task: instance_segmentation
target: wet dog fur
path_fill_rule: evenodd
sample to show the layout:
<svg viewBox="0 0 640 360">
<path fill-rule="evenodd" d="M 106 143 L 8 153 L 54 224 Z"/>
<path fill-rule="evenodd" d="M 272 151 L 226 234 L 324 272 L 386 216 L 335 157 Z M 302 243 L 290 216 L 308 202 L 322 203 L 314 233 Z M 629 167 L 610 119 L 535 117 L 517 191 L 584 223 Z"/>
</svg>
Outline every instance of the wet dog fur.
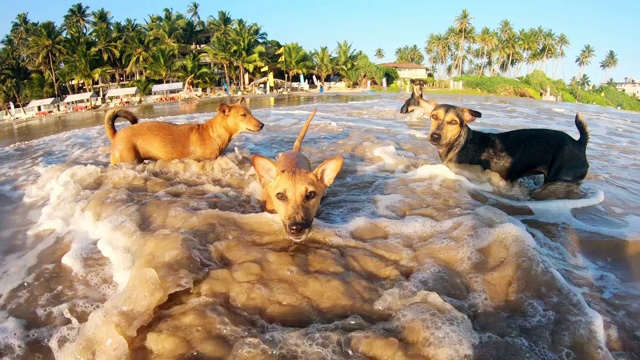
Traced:
<svg viewBox="0 0 640 360">
<path fill-rule="evenodd" d="M 522 129 L 494 134 L 472 130 L 467 124 L 482 116 L 478 111 L 445 104 L 438 104 L 434 101 L 423 101 L 430 118 L 429 142 L 437 148 L 440 159 L 445 163 L 480 165 L 483 169 L 487 169 L 497 173 L 506 181 L 513 181 L 526 176 L 542 174 L 544 178 L 543 190 L 552 184 L 563 183 L 579 183 L 587 174 L 589 167 L 586 155 L 586 147 L 589 137 L 586 121 L 578 113 L 575 118 L 575 123 L 580 135 L 578 141 L 563 132 L 549 129 Z"/>
<path fill-rule="evenodd" d="M 309 159 L 301 153 L 301 143 L 316 112 L 315 108 L 305 124 L 293 146 L 293 150 L 282 153 L 275 163 L 262 155 L 253 155 L 252 162 L 264 191 L 265 207 L 267 211 L 278 214 L 283 224 L 285 232 L 289 237 L 297 241 L 302 240 L 308 233 L 320 205 L 321 198 L 329 186 L 333 183 L 343 164 L 343 157 L 334 157 L 325 161 L 312 171 Z"/>
<path fill-rule="evenodd" d="M 217 109 L 218 113 L 213 118 L 202 124 L 173 124 L 165 122 L 155 121 L 139 123 L 136 115 L 126 109 L 119 109 L 111 110 L 105 117 L 105 130 L 112 144 L 110 159 L 112 165 L 123 162 L 135 162 L 140 163 L 147 159 L 154 160 L 169 160 L 185 158 L 200 160 L 217 158 L 223 152 L 234 137 L 244 131 L 256 132 L 261 130 L 264 124 L 255 118 L 245 105 L 245 101 L 242 97 L 238 102 L 231 104 L 220 104 Z M 129 121 L 132 125 L 117 131 L 114 124 L 118 118 L 123 118 Z"/>
<path fill-rule="evenodd" d="M 420 100 L 424 101 L 423 96 L 424 83 L 421 79 L 417 81 L 412 81 L 413 85 L 413 90 L 411 95 L 409 99 L 407 99 L 401 108 L 399 113 L 406 114 L 412 112 L 416 109 L 420 107 Z"/>
</svg>

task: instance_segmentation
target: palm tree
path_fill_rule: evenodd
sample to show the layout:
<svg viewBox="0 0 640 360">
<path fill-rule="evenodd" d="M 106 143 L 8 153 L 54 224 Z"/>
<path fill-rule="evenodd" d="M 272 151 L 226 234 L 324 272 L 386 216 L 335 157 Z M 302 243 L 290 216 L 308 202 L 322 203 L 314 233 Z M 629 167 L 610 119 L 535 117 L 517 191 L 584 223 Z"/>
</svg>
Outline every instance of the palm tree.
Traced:
<svg viewBox="0 0 640 360">
<path fill-rule="evenodd" d="M 232 49 L 232 45 L 228 37 L 220 35 L 215 35 L 212 39 L 211 43 L 203 48 L 212 64 L 214 63 L 222 66 L 225 74 L 225 80 L 227 85 L 231 86 L 228 72 L 229 67 L 232 62 L 233 58 L 231 50 Z"/>
<path fill-rule="evenodd" d="M 36 64 L 50 73 L 54 84 L 56 98 L 60 96 L 56 79 L 56 68 L 58 67 L 60 58 L 65 51 L 63 46 L 64 38 L 60 29 L 51 21 L 47 21 L 34 28 L 35 29 L 31 35 L 27 51 L 34 57 Z"/>
<path fill-rule="evenodd" d="M 609 50 L 604 59 L 600 63 L 600 68 L 605 71 L 606 71 L 606 76 L 602 79 L 604 83 L 608 77 L 611 70 L 613 68 L 617 67 L 618 63 L 617 55 L 613 50 Z"/>
<path fill-rule="evenodd" d="M 166 47 L 156 47 L 151 53 L 147 71 L 147 75 L 153 78 L 160 79 L 165 83 L 166 83 L 176 69 L 177 65 L 175 54 L 172 50 Z"/>
<path fill-rule="evenodd" d="M 331 54 L 328 49 L 329 48 L 325 46 L 320 48 L 318 51 L 314 51 L 312 55 L 313 62 L 315 67 L 315 74 L 318 76 L 321 83 L 324 87 L 324 82 L 327 76 L 332 75 L 334 67 L 333 60 Z"/>
<path fill-rule="evenodd" d="M 411 46 L 406 45 L 402 47 L 397 49 L 395 54 L 397 62 L 404 62 L 416 64 L 421 64 L 424 60 L 424 56 L 416 44 Z"/>
<path fill-rule="evenodd" d="M 244 89 L 244 74 L 245 68 L 251 73 L 255 67 L 264 65 L 260 58 L 260 54 L 266 50 L 264 46 L 259 43 L 261 40 L 266 39 L 266 33 L 261 31 L 261 27 L 254 23 L 249 25 L 243 20 L 238 20 L 232 34 L 231 50 L 233 54 L 233 60 L 239 68 L 239 72 L 241 88 Z"/>
<path fill-rule="evenodd" d="M 311 57 L 307 53 L 298 43 L 289 43 L 284 46 L 284 50 L 282 56 L 279 61 L 278 66 L 289 75 L 289 82 L 292 82 L 293 75 L 300 74 L 306 74 L 308 70 L 312 68 L 313 64 Z"/>
<path fill-rule="evenodd" d="M 463 51 L 465 43 L 465 37 L 467 33 L 472 26 L 471 22 L 474 18 L 470 16 L 468 11 L 465 9 L 463 9 L 460 15 L 456 18 L 454 22 L 456 31 L 460 34 L 460 39 L 458 53 L 458 73 L 460 77 L 462 75 L 463 61 Z"/>
<path fill-rule="evenodd" d="M 123 55 L 124 62 L 127 66 L 126 70 L 127 74 L 136 73 L 136 79 L 138 79 L 140 72 L 144 73 L 146 65 L 149 62 L 150 56 L 152 38 L 146 33 L 144 29 L 131 22 L 127 26 L 127 22 L 125 20 L 125 30 L 128 34 L 123 45 Z"/>
<path fill-rule="evenodd" d="M 200 82 L 201 78 L 205 76 L 210 70 L 201 66 L 200 63 L 202 56 L 200 56 L 195 52 L 190 52 L 181 60 L 177 62 L 176 75 L 181 79 L 185 80 L 191 76 L 193 76 L 194 84 Z"/>
<path fill-rule="evenodd" d="M 566 55 L 564 51 L 564 49 L 569 47 L 570 43 L 567 37 L 564 33 L 561 33 L 558 37 L 556 41 L 558 48 L 555 58 L 557 62 L 554 70 L 553 77 L 555 80 L 555 76 L 558 66 L 560 65 L 561 59 L 563 59 Z"/>
<path fill-rule="evenodd" d="M 101 8 L 91 13 L 93 18 L 90 22 L 92 28 L 95 29 L 101 27 L 108 29 L 111 29 L 112 25 L 112 21 L 113 17 L 112 17 L 110 12 L 105 10 L 104 8 Z"/>
<path fill-rule="evenodd" d="M 586 66 L 590 65 L 591 61 L 591 59 L 595 56 L 595 52 L 592 46 L 588 44 L 583 47 L 583 48 L 580 53 L 576 58 L 575 63 L 578 64 L 580 70 L 577 78 L 580 78 L 580 74 L 582 73 L 582 69 Z"/>
<path fill-rule="evenodd" d="M 180 47 L 183 43 L 182 39 L 184 34 L 184 28 L 188 21 L 182 14 L 174 14 L 172 9 L 166 8 L 165 7 L 163 16 L 151 16 L 148 26 L 149 28 L 149 35 L 155 38 L 164 46 L 172 50 L 177 55 Z"/>
<path fill-rule="evenodd" d="M 515 33 L 512 25 L 509 20 L 505 19 L 500 22 L 498 32 L 500 36 L 498 51 L 498 65 L 501 71 L 506 72 L 511 69 L 513 54 L 515 51 L 516 46 L 515 37 Z"/>
<path fill-rule="evenodd" d="M 488 63 L 487 54 L 488 49 L 496 47 L 497 42 L 497 38 L 494 32 L 489 29 L 489 28 L 485 26 L 482 29 L 478 37 L 478 42 L 482 49 L 482 64 L 479 71 L 478 75 L 483 75 L 485 66 Z"/>
<path fill-rule="evenodd" d="M 197 24 L 201 19 L 199 13 L 199 6 L 200 6 L 197 2 L 193 1 L 188 6 L 186 14 L 191 14 L 191 21 L 195 24 Z"/>
<path fill-rule="evenodd" d="M 348 71 L 353 68 L 356 59 L 356 55 L 355 50 L 352 49 L 352 44 L 344 40 L 341 44 L 339 41 L 336 50 L 335 69 L 339 72 L 342 77 L 346 77 Z"/>
<path fill-rule="evenodd" d="M 74 88 L 76 93 L 78 90 L 78 84 L 81 80 L 85 85 L 86 89 L 90 91 L 93 90 L 93 73 L 96 68 L 96 57 L 94 52 L 84 47 L 79 47 L 72 55 L 68 54 L 64 59 L 67 75 L 76 80 Z"/>
<path fill-rule="evenodd" d="M 218 17 L 216 18 L 209 16 L 207 22 L 207 29 L 212 32 L 212 37 L 221 36 L 230 36 L 233 26 L 235 22 L 231 17 L 229 13 L 221 10 L 218 13 Z"/>
<path fill-rule="evenodd" d="M 548 29 L 542 33 L 541 38 L 541 43 L 543 52 L 541 68 L 546 65 L 549 55 L 555 54 L 557 50 L 556 46 L 557 42 L 557 38 L 551 29 Z M 545 73 L 547 69 L 545 66 Z"/>
<path fill-rule="evenodd" d="M 136 80 L 132 82 L 135 87 L 139 90 L 139 95 L 138 102 L 141 103 L 142 101 L 142 97 L 145 95 L 150 93 L 152 88 L 153 84 L 152 82 L 145 78 L 141 78 Z"/>
<path fill-rule="evenodd" d="M 374 56 L 379 59 L 380 59 L 384 58 L 385 54 L 384 55 L 384 50 L 382 48 L 378 48 L 375 50 L 375 54 Z"/>
<path fill-rule="evenodd" d="M 86 34 L 87 28 L 89 24 L 89 20 L 91 16 L 89 12 L 89 6 L 83 6 L 82 3 L 78 3 L 71 6 L 68 10 L 66 15 L 64 15 L 64 20 L 63 25 L 67 32 L 71 29 L 75 28 L 79 29 L 82 35 Z"/>
</svg>

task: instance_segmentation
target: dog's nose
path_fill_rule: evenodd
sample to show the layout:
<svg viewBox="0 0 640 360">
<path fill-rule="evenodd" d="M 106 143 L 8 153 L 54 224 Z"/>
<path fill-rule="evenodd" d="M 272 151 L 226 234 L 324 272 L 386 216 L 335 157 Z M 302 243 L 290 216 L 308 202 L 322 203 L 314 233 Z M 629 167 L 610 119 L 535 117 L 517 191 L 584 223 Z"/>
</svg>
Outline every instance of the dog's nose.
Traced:
<svg viewBox="0 0 640 360">
<path fill-rule="evenodd" d="M 260 122 L 259 129 L 260 130 L 262 130 L 264 126 L 264 123 Z"/>
<path fill-rule="evenodd" d="M 311 228 L 311 223 L 309 222 L 295 222 L 297 223 L 292 223 L 288 225 L 288 231 L 291 236 L 295 237 L 299 237 L 305 234 L 307 230 Z"/>
<path fill-rule="evenodd" d="M 440 133 L 431 133 L 430 136 L 430 141 L 433 143 L 439 143 L 442 137 Z"/>
</svg>

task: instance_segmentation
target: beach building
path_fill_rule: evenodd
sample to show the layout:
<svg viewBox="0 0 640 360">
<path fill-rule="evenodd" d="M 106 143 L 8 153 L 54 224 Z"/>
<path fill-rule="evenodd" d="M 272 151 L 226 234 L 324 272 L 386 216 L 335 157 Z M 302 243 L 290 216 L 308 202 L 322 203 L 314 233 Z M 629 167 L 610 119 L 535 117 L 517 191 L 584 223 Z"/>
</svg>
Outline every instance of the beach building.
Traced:
<svg viewBox="0 0 640 360">
<path fill-rule="evenodd" d="M 408 63 L 390 62 L 392 63 L 385 63 L 379 64 L 379 66 L 388 67 L 396 69 L 398 73 L 400 80 L 421 79 L 427 78 L 429 72 L 429 68 L 425 66 L 418 64 Z"/>
<path fill-rule="evenodd" d="M 43 116 L 53 112 L 58 109 L 57 105 L 61 102 L 56 98 L 49 98 L 45 99 L 32 100 L 25 108 L 26 116 Z"/>
<path fill-rule="evenodd" d="M 125 88 L 112 89 L 108 90 L 105 96 L 105 100 L 111 103 L 111 106 L 120 105 L 126 105 L 136 101 L 135 97 L 139 95 L 140 91 L 137 87 L 129 87 Z"/>
<path fill-rule="evenodd" d="M 152 94 L 158 97 L 163 98 L 168 98 L 171 100 L 178 100 L 177 94 L 184 90 L 183 82 L 174 82 L 176 83 L 159 84 L 153 85 L 152 90 Z"/>
<path fill-rule="evenodd" d="M 84 93 L 68 95 L 63 101 L 64 105 L 66 106 L 67 110 L 80 111 L 86 110 L 92 108 L 94 104 L 98 104 L 99 96 L 94 92 L 88 92 Z"/>
<path fill-rule="evenodd" d="M 640 82 L 637 82 L 634 78 L 628 77 L 626 77 L 624 82 L 619 83 L 615 83 L 616 90 L 623 91 L 629 95 L 637 97 L 640 97 Z"/>
</svg>

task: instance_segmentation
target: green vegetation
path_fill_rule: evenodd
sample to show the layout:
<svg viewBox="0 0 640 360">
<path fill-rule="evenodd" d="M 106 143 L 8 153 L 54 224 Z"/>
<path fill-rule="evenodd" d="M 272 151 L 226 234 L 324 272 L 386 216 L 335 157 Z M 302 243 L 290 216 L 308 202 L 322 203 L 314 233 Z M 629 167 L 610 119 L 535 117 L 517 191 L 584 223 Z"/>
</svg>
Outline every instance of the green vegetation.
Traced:
<svg viewBox="0 0 640 360">
<path fill-rule="evenodd" d="M 506 78 L 498 76 L 488 77 L 466 76 L 456 77 L 455 76 L 454 81 L 462 81 L 465 87 L 480 90 L 487 93 L 505 96 L 515 96 L 539 99 L 541 98 L 539 92 L 518 80 Z"/>
<path fill-rule="evenodd" d="M 195 86 L 206 88 L 228 84 L 235 91 L 246 88 L 245 78 L 252 80 L 266 76 L 271 71 L 276 78 L 292 81 L 293 76 L 314 74 L 323 83 L 330 75 L 339 75 L 351 87 L 373 80 L 379 84 L 384 76 L 390 85 L 398 78 L 397 70 L 376 66 L 365 53 L 356 49 L 346 40 L 338 43 L 334 51 L 325 46 L 309 52 L 297 43 L 284 44 L 269 38 L 260 25 L 241 19 L 235 19 L 227 12 L 221 11 L 202 20 L 198 3 L 193 2 L 188 5 L 185 14 L 166 8 L 159 14 L 153 14 L 141 21 L 130 19 L 115 22 L 111 13 L 103 8 L 93 11 L 82 3 L 72 4 L 60 25 L 52 21 L 36 22 L 30 20 L 27 13 L 20 13 L 12 23 L 10 32 L 0 42 L 0 110 L 10 101 L 23 105 L 34 99 L 91 91 L 125 83 L 129 86 L 136 86 L 146 95 L 153 84 L 174 81 L 184 81 L 192 75 Z M 384 57 L 384 50 L 378 49 L 375 56 Z M 421 53 L 416 45 L 414 52 Z"/>
<path fill-rule="evenodd" d="M 386 78 L 389 91 L 398 91 L 396 69 L 378 66 L 346 40 L 337 43 L 333 51 L 327 45 L 310 51 L 295 43 L 284 44 L 269 38 L 260 25 L 232 17 L 228 12 L 221 11 L 202 20 L 198 3 L 192 1 L 184 14 L 165 8 L 161 14 L 150 15 L 140 23 L 136 20 L 113 21 L 111 13 L 103 8 L 94 11 L 80 3 L 70 6 L 60 26 L 52 21 L 32 22 L 25 13 L 20 13 L 12 23 L 10 32 L 0 42 L 0 108 L 10 101 L 23 105 L 32 99 L 64 95 L 121 85 L 138 86 L 145 94 L 154 83 L 185 80 L 192 75 L 195 86 L 205 88 L 228 84 L 234 91 L 246 89 L 245 79 L 254 80 L 273 72 L 276 78 L 292 81 L 297 75 L 315 75 L 321 83 L 333 75 L 338 75 L 349 86 L 363 86 L 369 80 L 378 85 Z M 428 63 L 433 71 L 425 81 L 429 88 L 444 89 L 451 78 L 462 81 L 470 93 L 481 91 L 486 93 L 539 99 L 547 91 L 565 101 L 576 101 L 639 110 L 638 101 L 605 85 L 593 87 L 590 78 L 581 71 L 597 57 L 596 50 L 589 44 L 584 45 L 574 60 L 578 70 L 567 86 L 562 80 L 552 80 L 571 43 L 567 36 L 542 27 L 516 30 L 509 20 L 502 20 L 496 29 L 485 27 L 478 31 L 473 25 L 474 18 L 465 8 L 444 33 L 428 34 L 423 52 L 417 45 L 400 46 L 395 50 L 396 62 Z M 610 49 L 599 63 L 606 80 L 618 63 L 617 54 Z M 374 57 L 383 59 L 385 50 L 377 48 Z"/>
<path fill-rule="evenodd" d="M 566 102 L 577 102 L 615 107 L 619 105 L 623 109 L 627 110 L 640 111 L 640 100 L 615 89 L 607 85 L 585 89 L 586 85 L 578 83 L 567 87 L 561 80 L 551 80 L 542 71 L 538 70 L 516 80 L 497 76 L 490 77 L 482 76 L 470 76 L 454 77 L 455 81 L 463 80 L 465 88 L 478 90 L 484 93 L 508 96 L 514 96 L 538 99 L 549 89 L 550 95 L 559 96 Z"/>
</svg>

